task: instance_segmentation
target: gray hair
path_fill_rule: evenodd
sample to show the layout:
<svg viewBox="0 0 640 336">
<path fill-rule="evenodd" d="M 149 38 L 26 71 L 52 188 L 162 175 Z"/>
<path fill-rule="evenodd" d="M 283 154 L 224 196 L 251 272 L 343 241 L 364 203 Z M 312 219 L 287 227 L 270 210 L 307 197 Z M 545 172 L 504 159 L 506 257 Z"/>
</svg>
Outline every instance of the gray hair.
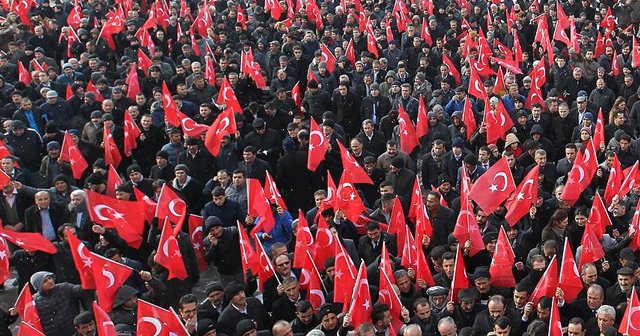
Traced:
<svg viewBox="0 0 640 336">
<path fill-rule="evenodd" d="M 442 326 L 448 325 L 452 325 L 454 326 L 456 325 L 454 319 L 448 316 L 439 320 L 437 326 L 439 328 Z"/>
<path fill-rule="evenodd" d="M 597 316 L 601 314 L 605 315 L 609 315 L 611 318 L 615 319 L 616 317 L 616 312 L 614 308 L 612 306 L 608 305 L 602 305 L 601 307 L 597 309 L 596 314 L 597 312 Z"/>
<path fill-rule="evenodd" d="M 319 329 L 314 329 L 310 331 L 305 335 L 308 336 L 325 336 L 324 332 Z"/>
<path fill-rule="evenodd" d="M 405 336 L 420 336 L 422 335 L 422 331 L 419 325 L 417 324 L 409 324 L 411 325 L 407 325 L 403 328 L 402 335 Z"/>
<path fill-rule="evenodd" d="M 71 192 L 70 196 L 72 197 L 79 196 L 83 196 L 81 197 L 86 198 L 86 192 L 83 190 L 75 190 Z"/>
</svg>

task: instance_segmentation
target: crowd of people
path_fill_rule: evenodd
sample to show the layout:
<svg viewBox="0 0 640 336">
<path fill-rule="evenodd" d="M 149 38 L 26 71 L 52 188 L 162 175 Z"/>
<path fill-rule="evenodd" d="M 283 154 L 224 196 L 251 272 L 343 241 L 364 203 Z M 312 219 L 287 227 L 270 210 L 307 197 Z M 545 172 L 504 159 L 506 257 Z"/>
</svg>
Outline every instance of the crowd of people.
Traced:
<svg viewBox="0 0 640 336">
<path fill-rule="evenodd" d="M 640 289 L 640 264 L 636 241 L 640 185 L 634 182 L 640 153 L 640 51 L 637 47 L 640 2 L 636 0 L 606 1 L 445 1 L 325 0 L 311 2 L 286 0 L 208 1 L 15 1 L 3 2 L 0 29 L 0 69 L 1 167 L 10 179 L 0 192 L 0 217 L 4 231 L 41 233 L 58 251 L 54 254 L 9 245 L 12 273 L 9 285 L 30 288 L 44 336 L 94 336 L 100 327 L 93 312 L 94 291 L 83 289 L 68 237 L 74 233 L 90 251 L 135 270 L 118 291 L 109 316 L 119 335 L 144 334 L 138 312 L 142 302 L 175 309 L 188 335 L 252 336 L 256 335 L 367 336 L 558 335 L 556 320 L 566 336 L 640 335 L 636 287 Z M 195 242 L 186 224 L 176 237 L 188 276 L 184 279 L 173 278 L 155 259 L 161 228 L 156 217 L 147 221 L 141 246 L 133 248 L 115 230 L 93 222 L 86 204 L 89 191 L 128 201 L 143 201 L 138 194 L 157 201 L 165 184 L 186 202 L 187 216 L 202 216 L 203 239 Z M 304 219 L 315 237 L 322 219 L 356 266 L 366 266 L 371 302 L 369 322 L 353 324 L 350 303 L 334 303 L 334 288 L 342 275 L 336 272 L 337 257 L 330 256 L 318 263 L 325 303 L 318 306 L 301 282 L 302 273 L 293 257 L 299 225 Z M 538 169 L 537 196 L 528 212 L 509 225 L 505 203 L 489 214 L 476 205 L 472 212 L 484 246 L 479 252 L 453 235 L 465 194 L 466 174 L 472 184 L 504 157 L 517 186 L 533 168 Z M 534 302 L 531 295 L 554 259 L 562 260 L 565 243 L 579 261 L 585 227 L 593 222 L 591 206 L 611 189 L 610 176 L 621 171 L 632 180 L 628 193 L 607 198 L 606 211 L 610 221 L 599 242 L 606 256 L 578 268 L 581 280 L 578 298 L 568 298 L 560 288 Z M 384 229 L 394 220 L 394 203 L 402 207 L 411 232 L 415 232 L 414 181 L 418 181 L 433 232 L 417 243 L 426 257 L 433 283 L 424 282 L 414 267 L 403 267 L 399 236 Z M 247 179 L 256 179 L 267 189 L 276 184 L 283 202 L 271 199 L 274 228 L 250 238 L 257 251 L 262 246 L 273 270 L 266 280 L 248 270 L 241 239 L 259 220 L 249 207 Z M 336 196 L 326 187 L 345 173 L 342 145 L 373 183 L 354 184 L 366 209 L 358 220 L 324 200 Z M 499 234 L 503 229 L 514 253 L 512 289 L 492 284 L 491 264 Z M 589 153 L 592 145 L 599 164 L 577 200 L 562 199 L 575 163 Z M 218 116 L 230 109 L 235 113 L 236 133 L 222 136 L 214 153 L 184 121 L 219 128 Z M 402 305 L 400 316 L 379 294 L 381 267 L 387 267 Z M 314 172 L 308 169 L 309 152 L 316 146 L 311 121 L 317 123 L 330 147 Z M 459 250 L 470 282 L 451 296 Z M 20 312 L 15 307 L 0 313 L 0 335 L 8 335 Z M 64 157 L 65 140 L 74 143 L 89 166 L 78 174 L 78 161 Z M 502 108 L 514 126 L 497 132 L 488 118 Z M 421 131 L 417 145 L 406 151 L 407 119 Z M 184 117 L 180 127 L 171 122 L 166 109 L 171 100 Z M 208 266 L 216 271 L 216 281 L 203 284 L 199 276 Z M 124 182 L 113 189 L 107 180 L 115 171 Z M 121 160 L 114 167 L 110 142 L 114 142 Z M 225 85 L 232 87 L 235 99 L 220 90 Z M 132 120 L 139 130 L 132 142 Z M 197 284 L 205 288 L 204 295 L 193 290 Z M 383 260 L 383 245 L 391 260 Z M 202 244 L 203 260 L 197 258 Z"/>
</svg>

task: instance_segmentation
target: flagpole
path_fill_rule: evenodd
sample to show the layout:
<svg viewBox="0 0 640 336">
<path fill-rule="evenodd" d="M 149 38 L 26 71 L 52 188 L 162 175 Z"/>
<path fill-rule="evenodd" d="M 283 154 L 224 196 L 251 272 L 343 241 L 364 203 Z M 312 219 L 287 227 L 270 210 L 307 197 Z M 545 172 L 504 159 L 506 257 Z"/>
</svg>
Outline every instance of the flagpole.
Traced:
<svg viewBox="0 0 640 336">
<path fill-rule="evenodd" d="M 547 276 L 547 273 L 551 264 L 553 263 L 556 258 L 556 255 L 554 255 L 551 260 L 549 264 L 549 267 L 547 267 L 547 271 L 546 269 L 541 279 Z M 534 288 L 534 292 L 530 295 L 530 299 L 536 296 L 534 295 L 537 294 L 539 290 L 539 289 L 536 283 L 536 287 Z M 529 303 L 533 303 L 533 301 L 528 301 Z"/>
<path fill-rule="evenodd" d="M 633 304 L 634 296 L 637 300 L 637 293 L 635 287 L 636 286 L 632 286 L 632 291 L 630 301 L 628 306 L 627 309 L 628 314 L 627 315 L 627 326 L 625 331 L 627 335 L 628 333 L 629 335 L 629 331 L 631 324 L 631 314 L 633 306 Z"/>
<path fill-rule="evenodd" d="M 269 267 L 273 273 L 275 278 L 278 283 L 278 285 L 282 285 L 282 283 L 278 277 L 276 272 L 270 260 L 267 259 Z M 260 247 L 263 254 L 268 257 L 262 244 L 260 241 L 260 240 L 257 233 L 255 234 L 257 243 Z"/>
<path fill-rule="evenodd" d="M 352 300 L 348 309 L 347 312 L 351 312 L 354 306 L 355 302 L 355 300 L 353 300 L 358 290 L 360 279 L 361 281 L 361 276 L 360 268 L 362 268 L 364 264 L 364 262 L 361 258 L 361 264 L 358 273 L 358 275 L 355 282 L 353 291 L 352 292 Z"/>
<path fill-rule="evenodd" d="M 342 255 L 343 253 L 343 259 L 344 257 L 346 261 L 347 256 L 349 258 L 352 258 L 345 252 L 344 248 L 340 242 L 338 241 L 341 251 Z M 351 276 L 351 278 L 354 278 L 354 276 L 351 269 L 350 265 L 346 265 L 348 266 L 347 268 Z M 351 260 L 352 262 L 353 264 L 353 260 Z"/>
<path fill-rule="evenodd" d="M 456 259 L 454 265 L 454 270 L 453 275 L 450 292 L 449 294 L 450 296 L 449 301 L 453 301 L 454 299 L 454 292 L 455 284 L 457 269 L 458 262 L 458 258 L 461 254 L 460 253 L 460 244 L 459 242 L 457 247 L 456 254 Z M 464 166 L 463 164 L 463 168 L 464 170 Z"/>
<path fill-rule="evenodd" d="M 567 245 L 568 244 L 568 237 L 565 237 L 565 246 L 563 250 L 562 262 L 561 263 L 560 267 L 559 282 L 558 282 L 560 287 L 561 282 L 562 282 L 564 266 L 564 262 L 566 258 L 566 253 L 564 253 Z"/>
<path fill-rule="evenodd" d="M 399 297 L 395 291 L 393 287 L 392 286 L 392 291 L 394 296 L 395 296 L 399 303 L 400 302 L 402 304 L 402 302 Z M 381 272 L 387 280 L 390 284 L 391 283 L 390 279 L 388 277 L 385 272 Z M 403 307 L 402 305 L 400 306 Z"/>
<path fill-rule="evenodd" d="M 315 263 L 308 250 L 306 250 L 306 253 L 308 257 L 309 257 L 311 261 L 315 271 L 318 277 L 319 281 L 322 286 L 324 291 L 328 294 L 330 292 L 328 292 L 320 275 L 320 273 Z"/>
</svg>

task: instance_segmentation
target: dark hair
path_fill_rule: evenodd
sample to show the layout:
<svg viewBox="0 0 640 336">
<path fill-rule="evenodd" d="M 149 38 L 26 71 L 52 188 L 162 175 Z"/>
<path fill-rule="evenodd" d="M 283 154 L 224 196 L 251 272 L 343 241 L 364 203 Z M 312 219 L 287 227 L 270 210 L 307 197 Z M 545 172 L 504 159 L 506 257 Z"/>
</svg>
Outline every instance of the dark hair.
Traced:
<svg viewBox="0 0 640 336">
<path fill-rule="evenodd" d="M 369 231 L 379 230 L 380 228 L 380 226 L 378 222 L 374 221 L 371 221 L 366 224 L 366 230 Z"/>
<path fill-rule="evenodd" d="M 456 254 L 453 252 L 449 251 L 442 254 L 442 259 L 445 260 L 455 260 L 456 258 Z"/>
<path fill-rule="evenodd" d="M 183 308 L 185 304 L 196 303 L 197 305 L 197 297 L 193 294 L 187 294 L 183 296 L 182 296 L 179 301 L 179 308 Z"/>
<path fill-rule="evenodd" d="M 389 311 L 389 307 L 387 304 L 381 303 L 377 303 L 373 305 L 371 317 L 373 323 L 375 324 L 378 322 L 383 320 L 385 316 L 385 312 Z"/>
<path fill-rule="evenodd" d="M 223 196 L 225 195 L 225 191 L 221 186 L 217 186 L 212 189 L 212 196 L 215 197 Z"/>
</svg>

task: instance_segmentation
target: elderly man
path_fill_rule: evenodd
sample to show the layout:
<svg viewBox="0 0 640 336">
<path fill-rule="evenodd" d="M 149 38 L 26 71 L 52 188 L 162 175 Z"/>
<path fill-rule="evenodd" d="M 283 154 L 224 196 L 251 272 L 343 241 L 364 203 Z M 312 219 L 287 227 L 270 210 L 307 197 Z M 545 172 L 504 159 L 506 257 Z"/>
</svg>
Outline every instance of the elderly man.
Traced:
<svg viewBox="0 0 640 336">
<path fill-rule="evenodd" d="M 597 336 L 602 335 L 602 331 L 607 327 L 611 327 L 614 326 L 616 317 L 616 311 L 613 306 L 606 305 L 602 305 L 596 312 L 596 318 L 589 321 L 586 325 L 586 331 L 585 336 Z"/>
<path fill-rule="evenodd" d="M 603 305 L 605 294 L 603 287 L 597 284 L 593 284 L 587 288 L 586 298 L 579 298 L 569 303 L 565 302 L 564 298 L 564 294 L 560 288 L 555 295 L 558 299 L 558 306 L 562 315 L 566 317 L 581 317 L 585 322 L 595 317 L 595 311 Z"/>
<path fill-rule="evenodd" d="M 25 226 L 24 230 L 27 232 L 35 232 L 42 233 L 44 237 L 51 241 L 55 241 L 58 240 L 57 230 L 66 220 L 65 210 L 63 205 L 56 203 L 50 201 L 50 195 L 48 191 L 40 191 L 35 194 L 35 204 L 25 210 Z"/>
<path fill-rule="evenodd" d="M 439 321 L 437 326 L 438 332 L 441 336 L 457 336 L 457 328 L 454 320 L 450 317 L 445 317 Z"/>
<path fill-rule="evenodd" d="M 499 318 L 505 316 L 509 318 L 514 325 L 511 326 L 515 329 L 518 329 L 516 323 L 519 323 L 516 312 L 507 308 L 505 300 L 501 295 L 495 295 L 488 300 L 487 308 L 478 314 L 473 325 L 474 335 L 480 336 L 481 335 L 485 335 L 489 332 L 494 330 L 494 326 Z"/>
</svg>

